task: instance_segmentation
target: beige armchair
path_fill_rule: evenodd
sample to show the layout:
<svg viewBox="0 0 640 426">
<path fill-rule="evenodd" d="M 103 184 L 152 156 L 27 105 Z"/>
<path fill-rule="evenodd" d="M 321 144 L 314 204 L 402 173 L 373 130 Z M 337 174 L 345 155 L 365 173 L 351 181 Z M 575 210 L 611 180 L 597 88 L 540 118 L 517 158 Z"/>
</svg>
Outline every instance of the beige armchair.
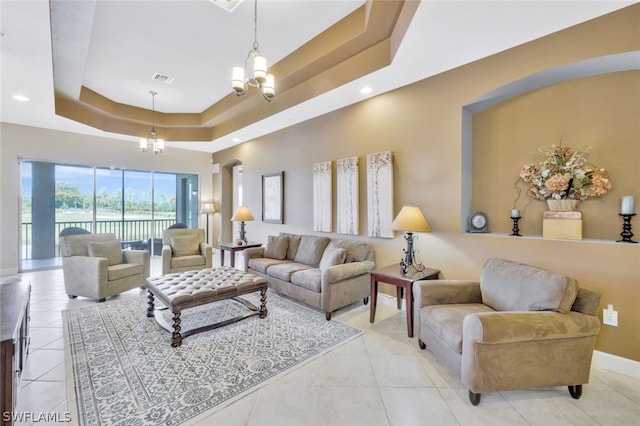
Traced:
<svg viewBox="0 0 640 426">
<path fill-rule="evenodd" d="M 62 236 L 59 241 L 62 260 L 65 290 L 69 298 L 73 299 L 79 296 L 93 298 L 102 303 L 107 297 L 138 287 L 146 286 L 145 280 L 150 274 L 150 259 L 148 251 L 140 250 L 122 250 L 120 240 L 112 233 L 104 234 L 82 234 Z"/>
<path fill-rule="evenodd" d="M 582 385 L 588 382 L 593 351 L 600 324 L 597 314 L 600 298 L 598 293 L 579 287 L 574 279 L 535 267 L 499 259 L 489 259 L 485 264 L 479 281 L 442 280 L 418 281 L 413 285 L 416 335 L 421 349 L 428 347 L 449 369 L 458 374 L 469 391 L 469 399 L 473 405 L 479 405 L 481 393 L 553 386 L 567 386 L 572 397 L 578 400 L 582 393 Z"/>
<path fill-rule="evenodd" d="M 182 229 L 167 229 L 163 231 L 162 266 L 162 275 L 171 273 L 210 268 L 212 267 L 212 249 L 211 245 L 205 243 L 205 233 L 204 229 L 194 229 L 190 228 Z"/>
</svg>

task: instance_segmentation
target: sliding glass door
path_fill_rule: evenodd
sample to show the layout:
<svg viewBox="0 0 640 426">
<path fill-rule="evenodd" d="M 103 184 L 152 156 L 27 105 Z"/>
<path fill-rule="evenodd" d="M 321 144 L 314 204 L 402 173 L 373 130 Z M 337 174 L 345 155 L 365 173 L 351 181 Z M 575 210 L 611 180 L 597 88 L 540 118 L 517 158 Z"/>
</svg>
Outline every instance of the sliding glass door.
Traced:
<svg viewBox="0 0 640 426">
<path fill-rule="evenodd" d="M 20 237 L 21 245 L 21 271 L 60 265 L 58 240 L 61 230 L 71 227 L 81 228 L 94 233 L 114 233 L 121 240 L 123 248 L 138 249 L 148 249 L 152 254 L 161 255 L 161 231 L 178 222 L 183 223 L 189 227 L 197 227 L 198 179 L 196 175 L 113 169 L 29 161 L 21 161 L 22 204 Z"/>
</svg>

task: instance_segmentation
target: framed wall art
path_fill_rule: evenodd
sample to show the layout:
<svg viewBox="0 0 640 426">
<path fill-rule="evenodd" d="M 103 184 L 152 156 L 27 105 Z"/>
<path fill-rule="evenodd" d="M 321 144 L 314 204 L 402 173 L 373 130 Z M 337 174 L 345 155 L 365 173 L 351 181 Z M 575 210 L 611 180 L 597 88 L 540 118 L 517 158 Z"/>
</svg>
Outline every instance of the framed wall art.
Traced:
<svg viewBox="0 0 640 426">
<path fill-rule="evenodd" d="M 284 223 L 283 219 L 284 203 L 284 171 L 262 174 L 262 221 L 268 223 L 276 223 L 280 224 Z"/>
<path fill-rule="evenodd" d="M 393 203 L 393 155 L 391 151 L 385 151 L 367 155 L 367 201 L 368 223 L 368 236 L 388 238 L 394 238 L 394 233 L 392 227 L 392 223 L 394 218 Z"/>
<path fill-rule="evenodd" d="M 359 235 L 359 196 L 358 163 L 358 157 L 351 157 L 342 159 L 336 161 L 337 169 L 337 232 L 342 234 Z"/>
<path fill-rule="evenodd" d="M 332 160 L 313 164 L 313 227 L 314 231 L 323 232 L 332 232 Z"/>
</svg>

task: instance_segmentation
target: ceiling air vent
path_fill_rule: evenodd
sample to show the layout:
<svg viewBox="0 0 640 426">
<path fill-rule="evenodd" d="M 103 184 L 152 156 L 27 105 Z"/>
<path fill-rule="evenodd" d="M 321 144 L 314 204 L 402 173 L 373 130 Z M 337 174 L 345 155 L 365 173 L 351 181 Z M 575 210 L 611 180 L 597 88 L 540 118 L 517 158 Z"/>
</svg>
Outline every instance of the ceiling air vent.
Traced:
<svg viewBox="0 0 640 426">
<path fill-rule="evenodd" d="M 208 0 L 212 3 L 229 12 L 233 12 L 239 5 L 243 0 Z"/>
<path fill-rule="evenodd" d="M 172 83 L 175 79 L 174 77 L 171 77 L 157 72 L 153 74 L 152 79 L 152 80 L 164 83 L 168 85 Z"/>
</svg>

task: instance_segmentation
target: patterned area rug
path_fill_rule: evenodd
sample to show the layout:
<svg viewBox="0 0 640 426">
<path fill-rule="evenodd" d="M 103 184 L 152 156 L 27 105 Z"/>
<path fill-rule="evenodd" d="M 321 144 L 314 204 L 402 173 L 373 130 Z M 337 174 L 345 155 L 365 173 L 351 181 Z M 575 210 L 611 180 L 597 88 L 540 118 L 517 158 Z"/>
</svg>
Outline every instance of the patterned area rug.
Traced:
<svg viewBox="0 0 640 426">
<path fill-rule="evenodd" d="M 74 381 L 68 380 L 68 399 L 73 418 L 81 425 L 177 425 L 214 408 L 220 408 L 294 367 L 298 366 L 361 334 L 361 331 L 334 320 L 326 321 L 323 313 L 309 309 L 268 292 L 268 316 L 264 319 L 255 316 L 221 328 L 185 338 L 180 348 L 170 347 L 170 333 L 158 326 L 154 318 L 146 318 L 146 298 L 143 297 L 63 312 L 67 372 Z M 182 330 L 234 317 L 247 309 L 239 302 L 229 300 L 183 311 Z M 258 294 L 250 294 L 244 298 L 259 306 Z M 170 311 L 165 314 L 169 320 Z"/>
</svg>

